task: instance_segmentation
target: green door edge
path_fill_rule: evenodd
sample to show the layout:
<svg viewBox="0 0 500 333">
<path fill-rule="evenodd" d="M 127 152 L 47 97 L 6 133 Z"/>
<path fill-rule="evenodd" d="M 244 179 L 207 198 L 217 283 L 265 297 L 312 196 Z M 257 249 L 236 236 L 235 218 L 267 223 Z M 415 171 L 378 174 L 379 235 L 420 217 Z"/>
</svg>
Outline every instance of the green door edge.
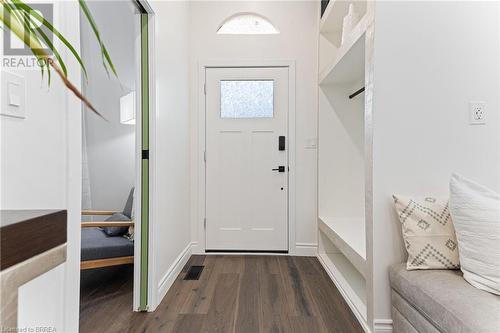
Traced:
<svg viewBox="0 0 500 333">
<path fill-rule="evenodd" d="M 149 229 L 149 77 L 148 20 L 148 14 L 140 14 L 141 26 L 141 87 L 141 122 L 142 126 L 141 131 L 142 136 L 141 140 L 142 152 L 141 175 L 141 218 L 140 239 L 141 245 L 140 252 L 140 292 L 139 311 L 146 311 L 148 307 L 148 261 Z"/>
</svg>

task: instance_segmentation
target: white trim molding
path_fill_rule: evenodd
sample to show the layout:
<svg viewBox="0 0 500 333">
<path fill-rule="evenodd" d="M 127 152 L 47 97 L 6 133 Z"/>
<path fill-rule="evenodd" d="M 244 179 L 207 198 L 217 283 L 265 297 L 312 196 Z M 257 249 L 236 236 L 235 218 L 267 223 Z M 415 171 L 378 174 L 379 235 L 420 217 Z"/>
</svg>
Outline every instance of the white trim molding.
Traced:
<svg viewBox="0 0 500 333">
<path fill-rule="evenodd" d="M 373 333 L 392 333 L 393 331 L 393 321 L 390 319 L 374 319 L 374 325 L 373 323 L 374 331 Z"/>
<path fill-rule="evenodd" d="M 167 293 L 170 288 L 177 278 L 181 271 L 188 261 L 191 256 L 192 252 L 193 243 L 189 243 L 183 251 L 179 255 L 163 277 L 161 279 L 157 287 L 157 294 L 153 304 L 150 307 L 149 311 L 154 311 L 161 302 Z"/>
<path fill-rule="evenodd" d="M 318 244 L 316 243 L 296 243 L 295 246 L 295 256 L 299 256 L 316 257 L 317 255 L 318 248 Z"/>
</svg>

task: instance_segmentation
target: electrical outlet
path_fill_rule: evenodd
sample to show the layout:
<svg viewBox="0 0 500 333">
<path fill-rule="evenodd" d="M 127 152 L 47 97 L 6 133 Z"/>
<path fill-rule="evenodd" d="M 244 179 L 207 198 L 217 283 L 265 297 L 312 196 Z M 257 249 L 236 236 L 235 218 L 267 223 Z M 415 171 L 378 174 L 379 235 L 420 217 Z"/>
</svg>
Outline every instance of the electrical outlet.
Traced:
<svg viewBox="0 0 500 333">
<path fill-rule="evenodd" d="M 470 102 L 469 105 L 469 123 L 472 125 L 486 124 L 486 103 L 484 102 Z"/>
</svg>

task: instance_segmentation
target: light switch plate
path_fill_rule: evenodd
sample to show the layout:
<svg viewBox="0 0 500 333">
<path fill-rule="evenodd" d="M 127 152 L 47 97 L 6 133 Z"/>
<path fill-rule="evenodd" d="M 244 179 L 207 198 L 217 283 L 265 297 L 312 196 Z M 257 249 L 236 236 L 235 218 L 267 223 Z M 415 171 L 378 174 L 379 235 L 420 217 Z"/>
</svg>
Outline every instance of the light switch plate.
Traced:
<svg viewBox="0 0 500 333">
<path fill-rule="evenodd" d="M 317 147 L 317 139 L 315 138 L 307 138 L 305 141 L 304 148 L 307 149 L 316 149 Z"/>
<path fill-rule="evenodd" d="M 9 81 L 8 84 L 7 88 L 7 92 L 9 100 L 8 102 L 10 106 L 20 107 L 22 105 L 21 102 L 20 90 L 21 88 L 19 84 L 11 81 Z"/>
<path fill-rule="evenodd" d="M 1 106 L 0 115 L 5 116 L 19 118 L 25 118 L 26 102 L 26 83 L 24 77 L 2 70 L 1 75 Z"/>
<path fill-rule="evenodd" d="M 481 101 L 473 101 L 469 103 L 469 123 L 472 125 L 479 125 L 486 124 L 486 103 Z"/>
</svg>

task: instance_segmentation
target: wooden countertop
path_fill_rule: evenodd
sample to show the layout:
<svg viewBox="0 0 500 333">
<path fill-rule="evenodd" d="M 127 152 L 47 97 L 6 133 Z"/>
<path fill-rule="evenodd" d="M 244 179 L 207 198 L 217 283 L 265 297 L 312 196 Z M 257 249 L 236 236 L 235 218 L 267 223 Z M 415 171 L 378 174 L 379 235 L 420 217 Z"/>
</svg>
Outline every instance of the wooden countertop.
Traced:
<svg viewBox="0 0 500 333">
<path fill-rule="evenodd" d="M 3 270 L 51 249 L 63 244 L 67 242 L 67 214 L 66 210 L 0 210 L 0 270 Z"/>
</svg>

